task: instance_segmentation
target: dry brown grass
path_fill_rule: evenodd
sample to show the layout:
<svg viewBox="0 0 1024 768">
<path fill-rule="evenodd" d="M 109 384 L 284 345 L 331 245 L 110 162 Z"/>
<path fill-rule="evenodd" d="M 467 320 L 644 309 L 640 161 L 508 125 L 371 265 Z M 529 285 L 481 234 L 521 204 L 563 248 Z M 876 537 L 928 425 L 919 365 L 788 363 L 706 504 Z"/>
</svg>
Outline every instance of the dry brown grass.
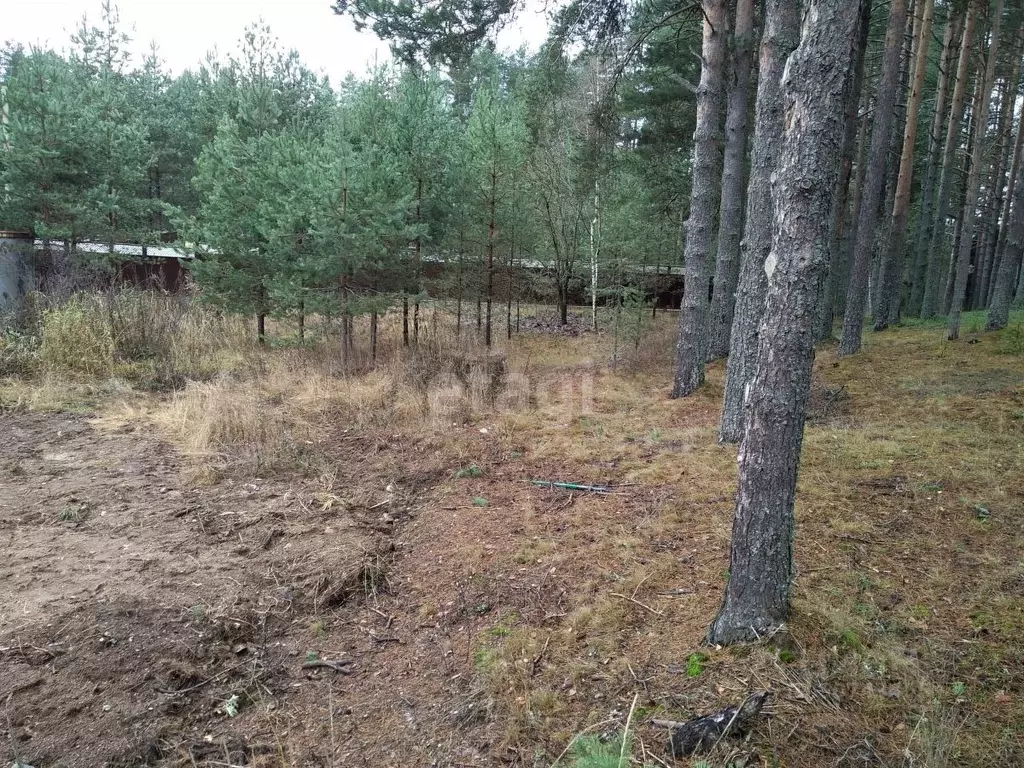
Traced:
<svg viewBox="0 0 1024 768">
<path fill-rule="evenodd" d="M 468 601 L 495 606 L 478 627 L 472 667 L 497 754 L 555 756 L 575 734 L 618 711 L 620 729 L 632 694 L 640 692 L 644 719 L 659 710 L 680 718 L 735 702 L 752 688 L 771 687 L 776 693 L 771 717 L 743 753 L 757 752 L 770 765 L 1006 766 L 1024 760 L 1022 677 L 1024 647 L 1013 628 L 1024 624 L 1020 587 L 1024 582 L 1024 360 L 1003 354 L 1001 338 L 985 336 L 976 344 L 945 344 L 929 329 L 909 328 L 869 336 L 864 354 L 837 362 L 829 349 L 820 354 L 816 376 L 821 385 L 850 392 L 843 408 L 814 422 L 807 430 L 797 506 L 797 569 L 790 641 L 730 649 L 703 649 L 703 634 L 716 610 L 728 565 L 731 501 L 735 486 L 735 451 L 714 442 L 724 370 L 721 363 L 709 367 L 707 387 L 688 401 L 668 401 L 671 330 L 662 330 L 662 359 L 612 374 L 601 362 L 604 339 L 522 338 L 508 357 L 534 377 L 535 408 L 498 417 L 500 442 L 465 449 L 464 459 L 484 467 L 484 477 L 467 489 L 451 482 L 450 494 L 487 496 L 492 512 L 444 524 L 445 572 L 423 563 L 423 579 L 453 579 Z M 619 484 L 620 494 L 606 498 L 524 488 L 527 477 Z M 687 661 L 695 652 L 708 655 L 698 676 L 686 675 Z M 664 738 L 642 725 L 638 734 L 648 750 Z M 737 756 L 734 746 L 711 757 L 711 765 L 724 766 Z"/>
<path fill-rule="evenodd" d="M 444 678 L 464 680 L 463 698 L 436 737 L 486 744 L 495 763 L 546 764 L 582 729 L 617 717 L 620 728 L 632 696 L 640 694 L 638 755 L 664 755 L 663 736 L 646 725 L 656 712 L 680 719 L 736 702 L 754 687 L 775 690 L 771 713 L 748 744 L 721 748 L 710 759 L 715 767 L 756 752 L 758 764 L 806 768 L 875 765 L 931 768 L 1024 765 L 1024 602 L 1024 358 L 1006 353 L 1005 333 L 954 344 L 941 341 L 941 329 L 905 328 L 868 336 L 864 353 L 837 361 L 829 348 L 818 354 L 816 381 L 850 394 L 842 410 L 808 425 L 798 488 L 794 609 L 788 632 L 759 645 L 720 649 L 702 646 L 725 584 L 736 472 L 735 449 L 715 442 L 724 364 L 709 366 L 707 386 L 685 401 L 668 401 L 674 315 L 662 316 L 655 330 L 611 371 L 609 337 L 522 336 L 490 356 L 465 332 L 457 341 L 447 314 L 427 312 L 417 352 L 402 349 L 398 315 L 383 319 L 376 365 L 369 360 L 364 326 L 358 328 L 356 359 L 350 372 L 338 371 L 331 338 L 305 348 L 253 351 L 234 372 L 191 383 L 171 395 L 112 394 L 122 420 L 154 424 L 187 452 L 210 482 L 229 472 L 293 471 L 330 475 L 331 451 L 351 435 L 399 435 L 441 455 L 453 471 L 436 486 L 398 565 L 404 591 L 387 610 L 406 610 L 409 624 L 451 622 L 454 653 L 444 661 Z M 534 478 L 617 485 L 614 495 L 570 494 L 529 485 Z M 456 478 L 454 469 L 477 466 L 480 474 Z M 327 487 L 325 504 L 343 491 Z"/>
</svg>

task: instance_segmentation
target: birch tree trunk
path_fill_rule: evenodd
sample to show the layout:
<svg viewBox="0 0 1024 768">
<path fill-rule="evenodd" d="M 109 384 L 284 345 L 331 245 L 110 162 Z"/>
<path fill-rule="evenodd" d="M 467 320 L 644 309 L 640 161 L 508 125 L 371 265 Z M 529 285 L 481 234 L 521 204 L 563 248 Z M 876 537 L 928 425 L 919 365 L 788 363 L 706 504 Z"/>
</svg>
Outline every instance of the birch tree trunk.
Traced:
<svg viewBox="0 0 1024 768">
<path fill-rule="evenodd" d="M 690 215 L 687 225 L 684 252 L 684 287 L 676 352 L 674 381 L 670 397 L 676 398 L 690 395 L 703 383 L 708 339 L 709 321 L 710 254 L 713 234 L 713 217 L 719 201 L 722 163 L 721 146 L 721 122 L 723 102 L 723 82 L 728 26 L 725 0 L 702 0 L 704 14 L 702 48 L 702 70 L 697 96 L 696 128 L 694 134 Z"/>
<path fill-rule="evenodd" d="M 1007 204 L 1004 208 L 1003 228 L 1006 232 L 1005 243 L 993 284 L 992 294 L 986 322 L 986 330 L 998 330 L 1004 328 L 1008 322 L 1011 296 L 1013 292 L 1015 276 L 1021 268 L 1024 251 L 1024 176 L 1017 171 L 1013 183 L 1007 194 Z M 1024 115 L 1018 129 L 1013 164 L 1019 169 L 1024 160 Z M 1010 198 L 1012 198 L 1012 219 L 1007 218 L 1011 209 Z"/>
<path fill-rule="evenodd" d="M 976 206 L 979 194 L 981 181 L 982 151 L 988 120 L 990 101 L 989 95 L 993 86 L 1004 3 L 1004 0 L 996 0 L 990 25 L 991 39 L 988 49 L 988 59 L 984 76 L 979 82 L 980 96 L 978 114 L 975 123 L 975 138 L 963 209 L 961 241 L 955 264 L 955 279 L 950 310 L 947 336 L 950 341 L 959 338 L 960 320 L 970 269 L 972 247 L 977 221 Z"/>
<path fill-rule="evenodd" d="M 830 249 L 829 266 L 823 291 L 816 339 L 822 341 L 832 336 L 837 287 L 840 283 L 840 273 L 844 267 L 845 248 L 843 247 L 849 197 L 853 156 L 859 131 L 858 113 L 863 82 L 871 11 L 871 2 L 862 2 L 858 25 L 857 43 L 853 76 L 846 108 L 844 134 L 839 171 L 834 195 L 830 224 Z"/>
<path fill-rule="evenodd" d="M 891 5 L 885 40 L 883 66 L 875 100 L 873 128 L 857 229 L 857 239 L 847 296 L 842 337 L 838 351 L 839 356 L 859 352 L 871 264 L 871 258 L 879 215 L 878 199 L 885 182 L 886 172 L 886 158 L 888 154 L 901 67 L 900 62 L 906 14 L 905 0 L 894 0 Z"/>
<path fill-rule="evenodd" d="M 853 54 L 852 40 L 859 11 L 858 4 L 842 0 L 811 0 L 805 6 L 802 40 L 786 67 L 785 89 L 787 126 L 773 190 L 774 238 L 765 269 L 770 273 L 767 302 L 760 329 L 756 370 L 749 395 L 743 441 L 739 453 L 739 485 L 731 548 L 730 575 L 723 605 L 708 632 L 708 642 L 726 644 L 751 639 L 788 618 L 793 556 L 793 510 L 799 459 L 814 355 L 815 308 L 828 262 L 830 210 L 844 128 L 845 102 Z"/>
<path fill-rule="evenodd" d="M 922 307 L 934 214 L 934 197 L 936 177 L 938 173 L 942 128 L 945 122 L 946 103 L 953 76 L 952 68 L 953 56 L 960 30 L 959 17 L 952 16 L 947 20 L 939 66 L 939 78 L 927 152 L 926 165 L 916 239 L 914 264 L 911 279 L 911 290 L 910 313 L 920 315 Z"/>
<path fill-rule="evenodd" d="M 739 442 L 743 432 L 743 408 L 747 387 L 753 375 L 758 339 L 758 330 L 765 303 L 767 284 L 764 266 L 772 244 L 773 218 L 771 204 L 771 177 L 777 166 L 782 145 L 784 125 L 784 106 L 781 80 L 786 60 L 798 41 L 797 0 L 767 0 L 764 13 L 764 29 L 760 46 L 755 122 L 743 239 L 741 243 L 741 259 L 727 369 L 725 391 L 719 438 L 723 442 Z"/>
<path fill-rule="evenodd" d="M 900 284 L 902 276 L 914 166 L 914 157 L 917 139 L 918 120 L 928 62 L 928 51 L 931 35 L 934 5 L 934 0 L 922 0 L 924 4 L 920 18 L 920 27 L 916 44 L 916 58 L 909 101 L 907 105 L 902 147 L 894 203 L 891 214 L 890 237 L 887 249 L 883 256 L 880 280 L 879 304 L 874 313 L 874 330 L 881 331 L 898 320 L 901 293 Z"/>
<path fill-rule="evenodd" d="M 728 356 L 739 269 L 740 238 L 742 234 L 750 84 L 754 11 L 754 0 L 737 0 L 733 49 L 730 69 L 731 77 L 725 126 L 726 130 L 718 240 L 711 309 L 710 337 L 707 357 L 709 361 Z"/>
<path fill-rule="evenodd" d="M 940 302 L 942 252 L 945 247 L 950 193 L 954 177 L 957 171 L 956 152 L 959 143 L 965 103 L 967 82 L 976 20 L 977 7 L 975 2 L 971 2 L 966 13 L 949 118 L 943 150 L 939 189 L 933 218 L 930 245 L 928 249 L 925 283 L 922 301 L 921 317 L 927 319 L 933 317 Z"/>
</svg>

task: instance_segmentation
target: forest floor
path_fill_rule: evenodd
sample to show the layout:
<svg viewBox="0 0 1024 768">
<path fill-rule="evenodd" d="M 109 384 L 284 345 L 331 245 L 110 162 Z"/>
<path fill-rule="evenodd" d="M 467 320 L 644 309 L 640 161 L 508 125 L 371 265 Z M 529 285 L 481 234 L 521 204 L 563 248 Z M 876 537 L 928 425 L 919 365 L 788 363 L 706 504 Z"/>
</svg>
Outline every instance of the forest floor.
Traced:
<svg viewBox="0 0 1024 768">
<path fill-rule="evenodd" d="M 820 350 L 797 499 L 795 600 L 789 631 L 758 644 L 721 649 L 702 645 L 727 579 L 736 449 L 715 442 L 724 366 L 710 365 L 707 385 L 689 400 L 669 401 L 671 318 L 612 372 L 608 337 L 523 334 L 507 351 L 509 368 L 528 391 L 455 418 L 413 418 L 392 403 L 390 419 L 340 417 L 326 410 L 300 429 L 310 460 L 297 469 L 237 463 L 197 452 L 167 414 L 182 414 L 182 396 L 68 382 L 57 399 L 32 398 L 34 383 L 9 379 L 0 386 L 0 670 L 4 760 L 36 766 L 551 766 L 578 733 L 621 733 L 635 695 L 632 752 L 636 765 L 697 765 L 668 756 L 665 733 L 650 726 L 651 717 L 683 719 L 737 703 L 751 690 L 773 690 L 766 716 L 747 740 L 718 745 L 711 766 L 1007 766 L 1024 764 L 1024 341 L 1019 317 L 1003 334 L 981 334 L 969 315 L 963 340 L 947 344 L 939 327 L 914 327 L 867 335 L 864 353 L 837 361 L 831 346 Z M 611 494 L 558 490 L 534 485 L 536 479 L 610 485 Z M 264 415 L 285 412 L 289 395 L 262 387 Z"/>
</svg>

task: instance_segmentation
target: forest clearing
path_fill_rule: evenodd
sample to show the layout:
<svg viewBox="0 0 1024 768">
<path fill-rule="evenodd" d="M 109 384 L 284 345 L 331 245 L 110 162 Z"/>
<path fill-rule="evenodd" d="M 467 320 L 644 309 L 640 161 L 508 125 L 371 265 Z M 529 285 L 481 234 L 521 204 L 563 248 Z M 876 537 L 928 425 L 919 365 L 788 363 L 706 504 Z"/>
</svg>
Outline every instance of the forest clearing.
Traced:
<svg viewBox="0 0 1024 768">
<path fill-rule="evenodd" d="M 43 15 L 37 0 L 15 0 L 0 50 L 0 735 L 11 768 L 341 768 L 348 766 L 559 768 L 1005 768 L 1024 764 L 1024 5 L 1020 0 L 308 0 L 181 4 L 125 0 L 129 20 L 111 0 L 63 0 Z M 67 26 L 74 3 L 98 3 L 97 14 Z M 154 34 L 144 49 L 132 37 L 140 20 Z"/>
<path fill-rule="evenodd" d="M 130 385 L 131 373 L 7 383 L 0 391 L 3 558 L 0 699 L 9 702 L 11 737 L 27 764 L 78 766 L 549 765 L 577 734 L 621 733 L 634 695 L 631 752 L 641 765 L 667 762 L 666 733 L 648 725 L 652 717 L 680 718 L 739 702 L 750 689 L 772 689 L 768 713 L 746 742 L 724 741 L 710 757 L 715 765 L 1014 765 L 1024 759 L 1024 645 L 1020 633 L 1024 592 L 1024 362 L 1019 314 L 1002 334 L 977 335 L 979 316 L 964 318 L 972 343 L 946 342 L 940 323 L 875 334 L 856 361 L 819 351 L 798 492 L 793 615 L 786 632 L 759 644 L 716 649 L 703 643 L 726 581 L 736 473 L 735 449 L 715 440 L 724 367 L 711 365 L 708 385 L 692 399 L 668 400 L 675 315 L 669 314 L 611 371 L 611 335 L 521 334 L 497 357 L 520 391 L 478 395 L 439 374 L 488 359 L 484 350 L 467 344 L 412 363 L 398 345 L 378 370 L 341 377 L 332 348 L 243 349 L 233 362 L 215 350 L 226 371 L 173 393 L 148 392 Z M 537 487 L 537 479 L 610 486 L 608 495 Z"/>
</svg>

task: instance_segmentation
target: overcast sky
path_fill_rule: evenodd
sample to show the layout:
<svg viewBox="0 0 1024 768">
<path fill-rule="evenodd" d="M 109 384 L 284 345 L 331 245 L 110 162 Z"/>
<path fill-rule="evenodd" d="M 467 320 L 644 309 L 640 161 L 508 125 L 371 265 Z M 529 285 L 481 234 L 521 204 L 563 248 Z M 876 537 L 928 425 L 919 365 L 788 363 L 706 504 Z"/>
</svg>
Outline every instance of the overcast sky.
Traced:
<svg viewBox="0 0 1024 768">
<path fill-rule="evenodd" d="M 174 73 L 196 66 L 215 46 L 222 54 L 235 51 L 245 27 L 261 18 L 266 21 L 285 49 L 296 48 L 307 66 L 327 74 L 335 85 L 350 71 L 361 75 L 377 56 L 382 61 L 388 57 L 387 47 L 370 31 L 356 32 L 350 19 L 332 14 L 330 0 L 121 0 L 117 3 L 123 26 L 131 35 L 140 54 L 147 50 L 151 41 L 157 41 L 160 55 Z M 100 0 L 0 0 L 0 42 L 12 40 L 26 45 L 39 44 L 60 50 L 67 47 L 69 38 L 84 13 L 95 23 L 99 22 Z M 533 0 L 512 25 L 498 36 L 499 47 L 517 48 L 524 43 L 535 49 L 545 37 L 546 25 L 542 10 L 543 0 Z"/>
</svg>

